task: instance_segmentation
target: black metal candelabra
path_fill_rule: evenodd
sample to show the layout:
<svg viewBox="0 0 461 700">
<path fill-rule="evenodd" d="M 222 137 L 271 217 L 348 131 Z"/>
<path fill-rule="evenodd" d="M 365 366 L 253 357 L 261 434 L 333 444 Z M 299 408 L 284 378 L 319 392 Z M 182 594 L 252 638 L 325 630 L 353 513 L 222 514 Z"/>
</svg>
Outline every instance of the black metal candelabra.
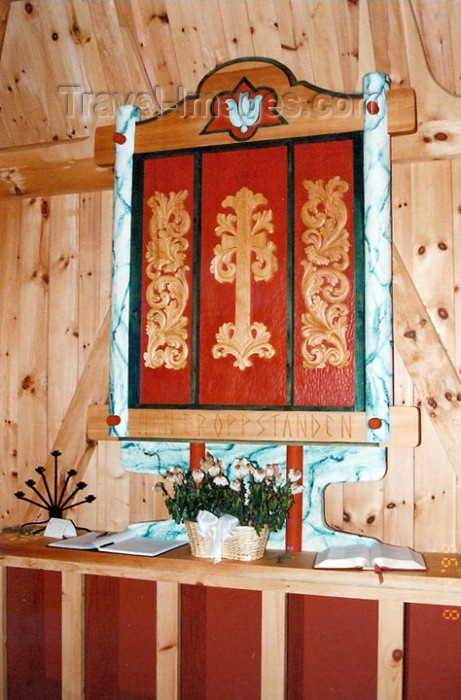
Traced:
<svg viewBox="0 0 461 700">
<path fill-rule="evenodd" d="M 44 521 L 36 521 L 24 523 L 21 527 L 24 528 L 31 525 L 37 525 L 48 522 L 52 518 L 62 518 L 63 512 L 69 509 L 85 503 L 91 503 L 97 498 L 93 495 L 89 495 L 76 503 L 72 502 L 77 493 L 86 488 L 87 484 L 82 481 L 78 482 L 68 496 L 66 493 L 70 480 L 77 475 L 77 471 L 73 469 L 68 470 L 60 493 L 58 494 L 58 459 L 62 452 L 56 450 L 50 453 L 54 459 L 54 475 L 53 494 L 51 491 L 45 475 L 45 468 L 42 466 L 38 466 L 35 471 L 39 474 L 43 483 L 45 489 L 46 495 L 42 495 L 36 486 L 36 481 L 32 479 L 27 480 L 25 483 L 36 495 L 40 500 L 40 502 L 27 497 L 23 491 L 19 491 L 14 494 L 18 499 L 26 501 L 38 507 L 48 511 L 48 518 Z M 40 532 L 46 528 L 44 526 L 35 531 Z"/>
</svg>

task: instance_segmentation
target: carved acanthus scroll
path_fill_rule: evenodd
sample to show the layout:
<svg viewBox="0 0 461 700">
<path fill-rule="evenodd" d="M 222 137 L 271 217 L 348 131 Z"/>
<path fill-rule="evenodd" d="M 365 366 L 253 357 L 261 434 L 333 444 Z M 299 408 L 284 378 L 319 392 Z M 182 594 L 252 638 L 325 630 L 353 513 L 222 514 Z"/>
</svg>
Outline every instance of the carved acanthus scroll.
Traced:
<svg viewBox="0 0 461 700">
<path fill-rule="evenodd" d="M 144 355 L 145 366 L 156 369 L 162 366 L 168 369 L 177 370 L 185 367 L 189 351 L 187 341 L 187 330 L 188 318 L 184 315 L 189 295 L 189 289 L 186 277 L 189 267 L 185 265 L 186 251 L 189 246 L 186 236 L 190 229 L 190 217 L 184 205 L 188 192 L 185 190 L 177 192 L 171 192 L 168 196 L 158 191 L 148 199 L 148 205 L 152 211 L 149 227 L 150 240 L 147 246 L 146 258 L 147 262 L 146 275 L 151 280 L 146 291 L 146 297 L 149 308 L 146 329 L 148 337 L 147 349 Z"/>
<path fill-rule="evenodd" d="M 310 369 L 323 368 L 328 364 L 335 367 L 344 367 L 350 363 L 351 352 L 347 347 L 346 333 L 349 325 L 349 309 L 345 301 L 350 291 L 350 283 L 345 273 L 350 263 L 348 251 L 350 247 L 349 234 L 345 227 L 347 219 L 347 209 L 342 196 L 348 189 L 348 184 L 336 175 L 325 184 L 323 180 L 302 182 L 309 195 L 301 210 L 301 217 L 306 229 L 301 237 L 304 244 L 305 260 L 301 261 L 304 269 L 302 280 L 302 296 L 306 310 L 302 315 L 302 348 L 303 366 Z"/>
</svg>

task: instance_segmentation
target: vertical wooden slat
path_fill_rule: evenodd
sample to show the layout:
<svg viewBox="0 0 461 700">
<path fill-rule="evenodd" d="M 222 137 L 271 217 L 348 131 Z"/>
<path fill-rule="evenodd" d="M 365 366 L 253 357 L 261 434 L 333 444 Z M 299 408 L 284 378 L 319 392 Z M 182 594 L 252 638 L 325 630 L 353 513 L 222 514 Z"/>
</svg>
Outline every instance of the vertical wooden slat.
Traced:
<svg viewBox="0 0 461 700">
<path fill-rule="evenodd" d="M 451 164 L 452 202 L 453 230 L 453 243 L 454 297 L 454 312 L 455 326 L 454 331 L 455 353 L 453 361 L 457 374 L 461 376 L 461 300 L 460 296 L 461 284 L 461 189 L 460 185 L 461 181 L 461 160 L 453 160 Z M 455 502 L 456 500 L 455 531 L 455 546 L 457 552 L 461 551 L 461 478 L 457 475 Z"/>
<path fill-rule="evenodd" d="M 425 437 L 424 444 L 415 449 L 415 462 L 414 495 L 415 502 L 414 517 L 414 546 L 421 551 L 448 551 L 454 547 L 456 534 L 455 518 L 456 476 L 445 452 L 444 447 L 426 412 L 421 413 L 421 427 L 422 433 Z"/>
<path fill-rule="evenodd" d="M 48 361 L 47 356 L 49 339 L 48 316 L 49 281 L 49 269 L 50 203 L 49 199 L 42 199 L 27 199 L 22 201 L 19 271 L 20 286 L 19 293 L 19 325 L 16 351 L 18 358 L 18 416 L 17 439 L 18 468 L 24 480 L 30 475 L 36 476 L 34 470 L 36 466 L 43 463 L 47 455 L 48 394 Z M 35 520 L 38 515 L 43 519 L 43 512 L 34 507 L 31 519 Z"/>
<path fill-rule="evenodd" d="M 376 69 L 389 75 L 393 84 L 404 85 L 409 85 L 408 67 L 406 53 L 406 43 L 402 23 L 400 3 L 376 3 L 366 3 L 372 35 L 372 41 L 376 64 Z"/>
<path fill-rule="evenodd" d="M 78 259 L 78 328 L 79 356 L 78 365 L 80 374 L 92 347 L 100 325 L 99 293 L 100 283 L 100 274 L 101 224 L 101 193 L 86 193 L 80 195 L 79 206 L 78 239 L 79 254 Z"/>
<path fill-rule="evenodd" d="M 281 44 L 278 27 L 277 17 L 273 0 L 262 3 L 246 2 L 248 17 L 252 31 L 252 38 L 254 49 L 254 55 L 258 56 L 268 55 L 277 60 L 282 61 L 282 55 Z"/>
<path fill-rule="evenodd" d="M 284 592 L 270 590 L 262 592 L 262 626 L 261 633 L 262 647 L 261 670 L 261 700 L 282 700 L 285 696 L 286 674 L 286 596 Z"/>
<path fill-rule="evenodd" d="M 64 414 L 75 390 L 78 378 L 78 264 L 79 254 L 78 237 L 79 197 L 75 195 L 53 196 L 50 203 L 50 291 L 48 315 L 50 342 L 48 357 L 48 409 L 49 429 L 48 442 L 52 444 L 60 426 Z M 61 466 L 67 466 L 65 448 L 65 444 L 58 447 L 62 451 Z"/>
<path fill-rule="evenodd" d="M 63 571 L 62 576 L 62 694 L 63 700 L 82 700 L 84 696 L 84 675 L 85 659 L 84 650 L 85 628 L 84 613 L 85 615 L 84 596 L 85 579 L 83 574 Z"/>
<path fill-rule="evenodd" d="M 131 472 L 129 474 L 129 518 L 131 523 L 146 521 L 150 521 L 154 519 L 154 495 L 153 490 L 158 479 L 157 475 Z"/>
<path fill-rule="evenodd" d="M 454 301 L 455 337 L 455 353 L 453 360 L 457 372 L 461 375 L 461 159 L 451 161 L 452 208 L 453 228 L 453 247 Z"/>
<path fill-rule="evenodd" d="M 246 10 L 246 4 L 245 0 L 233 0 L 232 4 L 228 3 L 217 3 L 218 9 L 221 15 L 223 30 L 226 40 L 229 59 L 237 58 L 240 56 L 252 56 L 254 52 L 250 25 Z"/>
<path fill-rule="evenodd" d="M 180 585 L 176 583 L 158 581 L 157 586 L 157 639 L 156 672 L 157 683 L 156 696 L 157 700 L 175 700 L 180 698 L 179 677 L 180 601 Z"/>
<path fill-rule="evenodd" d="M 0 520 L 7 525 L 9 520 L 17 511 L 18 500 L 12 497 L 18 486 L 17 430 L 18 426 L 18 402 L 19 328 L 19 298 L 20 294 L 19 265 L 21 206 L 19 201 L 13 203 L 0 201 L 0 220 L 4 222 L 0 239 L 0 257 L 2 273 L 0 277 L 0 358 L 0 383 L 2 387 L 0 394 L 0 414 L 3 420 L 2 430 L 0 432 L 0 449 L 2 456 L 0 471 L 1 484 L 0 493 Z"/>
<path fill-rule="evenodd" d="M 405 448 L 394 448 L 388 450 L 388 467 L 384 482 L 383 521 L 383 540 L 388 543 L 405 546 L 413 546 L 413 525 L 414 509 L 413 504 L 414 482 L 414 465 L 413 450 Z"/>
<path fill-rule="evenodd" d="M 402 698 L 403 678 L 404 634 L 404 603 L 396 600 L 380 600 L 379 605 L 378 655 L 378 677 L 377 700 L 398 700 Z"/>
<path fill-rule="evenodd" d="M 313 84 L 320 86 L 328 86 L 329 90 L 343 91 L 343 78 L 341 68 L 342 59 L 339 48 L 332 39 L 331 30 L 335 23 L 333 19 L 334 9 L 334 3 L 318 3 L 313 0 L 307 0 L 304 4 L 307 9 L 303 30 L 310 48 L 311 60 L 313 75 Z"/>
<path fill-rule="evenodd" d="M 176 61 L 179 72 L 178 85 L 190 94 L 194 93 L 200 80 L 204 73 L 199 38 L 194 30 L 194 23 L 190 16 L 190 2 L 180 3 L 168 1 L 162 6 L 166 11 L 171 32 L 172 48 L 176 55 Z M 173 91 L 167 87 L 163 94 L 171 95 Z"/>
</svg>

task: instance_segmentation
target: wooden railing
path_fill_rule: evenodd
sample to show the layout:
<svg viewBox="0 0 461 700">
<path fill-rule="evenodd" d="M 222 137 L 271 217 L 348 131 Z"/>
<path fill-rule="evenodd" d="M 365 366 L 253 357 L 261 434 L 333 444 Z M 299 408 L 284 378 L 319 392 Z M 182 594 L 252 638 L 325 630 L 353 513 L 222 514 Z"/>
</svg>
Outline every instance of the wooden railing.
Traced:
<svg viewBox="0 0 461 700">
<path fill-rule="evenodd" d="M 261 700 L 275 700 L 285 698 L 286 676 L 286 615 L 288 594 L 315 595 L 376 600 L 379 604 L 377 691 L 378 700 L 396 700 L 402 697 L 404 654 L 404 609 L 406 603 L 437 604 L 451 606 L 461 606 L 461 572 L 456 557 L 433 553 L 425 555 L 429 570 L 422 572 L 384 571 L 382 582 L 375 572 L 353 570 L 340 572 L 312 569 L 314 554 L 305 551 L 289 557 L 276 557 L 277 552 L 269 551 L 263 559 L 250 563 L 223 561 L 215 566 L 211 561 L 191 558 L 188 546 L 154 558 L 46 548 L 47 539 L 13 534 L 0 535 L 0 562 L 2 569 L 0 588 L 2 604 L 0 609 L 2 637 L 0 671 L 2 697 L 7 699 L 7 647 L 6 643 L 7 609 L 6 567 L 18 567 L 61 572 L 62 592 L 62 700 L 79 700 L 84 697 L 84 615 L 85 574 L 156 581 L 157 599 L 156 699 L 173 700 L 180 697 L 179 681 L 180 595 L 181 584 L 189 584 L 262 591 L 261 658 Z"/>
</svg>

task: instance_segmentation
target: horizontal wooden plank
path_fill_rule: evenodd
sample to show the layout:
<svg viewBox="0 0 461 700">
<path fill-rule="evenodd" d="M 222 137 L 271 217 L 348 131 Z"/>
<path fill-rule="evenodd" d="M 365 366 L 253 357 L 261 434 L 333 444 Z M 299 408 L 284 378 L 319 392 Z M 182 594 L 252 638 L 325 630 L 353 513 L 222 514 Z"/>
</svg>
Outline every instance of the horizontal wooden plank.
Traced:
<svg viewBox="0 0 461 700">
<path fill-rule="evenodd" d="M 366 431 L 365 412 L 317 411 L 284 411 L 174 409 L 129 409 L 129 439 L 149 439 L 163 441 L 179 441 L 272 442 L 287 444 L 314 442 L 335 443 L 364 443 Z M 415 407 L 391 407 L 391 430 L 390 445 L 394 447 L 410 447 L 418 445 L 420 440 L 419 423 L 419 410 Z M 108 440 L 108 406 L 93 405 L 88 408 L 88 439 L 93 440 Z"/>
<path fill-rule="evenodd" d="M 280 557 L 284 550 L 267 550 L 263 559 L 247 562 L 223 559 L 217 566 L 209 559 L 191 557 L 189 546 L 179 548 L 157 557 L 134 556 L 91 551 L 55 549 L 46 546 L 50 539 L 36 536 L 1 533 L 0 538 L 0 566 L 8 566 L 147 580 L 165 581 L 263 591 L 267 590 L 315 595 L 382 600 L 461 605 L 461 568 L 455 555 L 450 558 L 453 565 L 447 566 L 447 553 L 424 553 L 428 569 L 423 571 L 385 571 L 382 584 L 374 571 L 358 570 L 337 571 L 313 569 L 315 552 L 297 552 L 288 557 Z"/>
</svg>

